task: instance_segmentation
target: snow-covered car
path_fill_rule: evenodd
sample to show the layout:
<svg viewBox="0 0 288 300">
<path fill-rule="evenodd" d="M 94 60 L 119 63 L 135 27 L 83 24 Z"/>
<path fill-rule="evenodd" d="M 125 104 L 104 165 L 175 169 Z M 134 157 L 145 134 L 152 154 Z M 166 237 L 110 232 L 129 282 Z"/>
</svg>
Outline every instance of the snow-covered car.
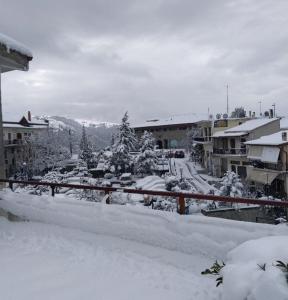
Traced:
<svg viewBox="0 0 288 300">
<path fill-rule="evenodd" d="M 125 173 L 121 175 L 120 178 L 120 185 L 123 186 L 130 186 L 134 183 L 136 182 L 132 180 L 132 174 L 130 173 Z"/>
</svg>

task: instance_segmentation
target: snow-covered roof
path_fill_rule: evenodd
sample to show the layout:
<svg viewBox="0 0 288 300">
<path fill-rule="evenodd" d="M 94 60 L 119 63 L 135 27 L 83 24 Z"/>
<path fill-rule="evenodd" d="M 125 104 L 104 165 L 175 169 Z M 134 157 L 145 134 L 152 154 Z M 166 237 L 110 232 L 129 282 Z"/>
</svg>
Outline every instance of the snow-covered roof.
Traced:
<svg viewBox="0 0 288 300">
<path fill-rule="evenodd" d="M 264 145 L 277 146 L 281 145 L 288 144 L 288 141 L 283 141 L 282 137 L 282 133 L 285 132 L 287 132 L 287 136 L 288 134 L 288 133 L 287 131 L 280 131 L 273 134 L 264 136 L 263 136 L 258 139 L 246 142 L 245 144 L 250 145 Z"/>
<path fill-rule="evenodd" d="M 24 126 L 18 123 L 17 124 L 11 123 L 3 123 L 3 128 L 15 128 L 32 129 L 39 129 L 48 128 L 42 125 L 36 125 Z M 48 126 L 48 124 L 45 125 Z"/>
<path fill-rule="evenodd" d="M 176 125 L 197 123 L 203 121 L 208 121 L 209 119 L 207 115 L 208 114 L 187 114 L 183 115 L 178 115 L 172 116 L 165 118 L 149 120 L 141 124 L 133 124 L 132 127 L 135 128 L 153 127 L 160 126 Z"/>
<path fill-rule="evenodd" d="M 30 58 L 34 57 L 33 56 L 32 52 L 24 45 L 21 43 L 1 33 L 0 34 L 0 44 L 4 45 L 6 48 L 8 53 L 9 52 L 12 50 L 13 50 L 21 54 Z"/>
<path fill-rule="evenodd" d="M 225 130 L 225 133 L 240 132 L 246 132 L 248 133 L 260 127 L 268 124 L 275 121 L 279 120 L 279 118 L 257 118 L 259 119 L 255 119 L 247 121 L 244 123 L 235 127 Z"/>
<path fill-rule="evenodd" d="M 229 137 L 242 136 L 247 134 L 247 132 L 238 132 L 226 133 L 226 131 L 220 131 L 213 134 L 214 139 L 216 137 Z"/>
</svg>

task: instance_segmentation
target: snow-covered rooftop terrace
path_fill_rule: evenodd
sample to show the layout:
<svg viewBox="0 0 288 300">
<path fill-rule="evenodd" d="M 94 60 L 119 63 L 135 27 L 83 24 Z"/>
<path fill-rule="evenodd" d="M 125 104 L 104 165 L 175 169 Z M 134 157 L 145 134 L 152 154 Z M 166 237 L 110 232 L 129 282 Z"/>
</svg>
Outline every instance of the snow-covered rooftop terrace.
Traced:
<svg viewBox="0 0 288 300">
<path fill-rule="evenodd" d="M 29 222 L 11 222 L 0 216 L 1 233 L 0 238 L 0 262 L 1 266 L 0 279 L 1 299 L 53 299 L 70 300 L 77 299 L 142 300 L 146 299 L 213 300 L 249 299 L 260 300 L 288 300 L 288 291 L 284 273 L 272 265 L 278 260 L 288 261 L 288 238 L 286 225 L 277 226 L 210 218 L 199 215 L 186 216 L 134 206 L 120 206 L 82 201 L 66 197 L 35 196 L 8 192 L 0 192 L 0 208 L 29 220 Z M 224 285 L 216 289 L 215 276 L 202 276 L 201 272 L 212 265 L 216 260 L 225 262 L 226 266 L 223 271 Z M 266 263 L 265 273 L 258 267 Z"/>
</svg>

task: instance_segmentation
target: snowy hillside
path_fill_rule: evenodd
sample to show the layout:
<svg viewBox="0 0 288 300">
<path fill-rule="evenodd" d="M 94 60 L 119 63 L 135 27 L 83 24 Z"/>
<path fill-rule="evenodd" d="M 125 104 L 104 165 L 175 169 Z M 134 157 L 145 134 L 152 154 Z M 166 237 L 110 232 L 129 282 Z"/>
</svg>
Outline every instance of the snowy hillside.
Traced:
<svg viewBox="0 0 288 300">
<path fill-rule="evenodd" d="M 71 135 L 75 144 L 79 144 L 82 132 L 82 128 L 83 124 L 87 127 L 86 131 L 92 144 L 98 149 L 104 148 L 110 145 L 111 141 L 112 134 L 116 132 L 117 125 L 110 123 L 97 123 L 85 120 L 78 120 L 70 119 L 65 117 L 57 116 L 43 116 L 45 115 L 36 117 L 36 118 L 41 119 L 47 119 L 49 122 L 49 126 L 62 133 L 62 135 L 67 135 L 70 130 Z"/>
<path fill-rule="evenodd" d="M 225 299 L 244 300 L 242 299 L 269 300 L 272 292 L 277 300 L 288 299 L 288 292 L 284 274 L 272 265 L 276 259 L 288 260 L 287 226 L 277 226 L 238 222 L 195 215 L 191 216 L 183 216 L 136 206 L 110 206 L 99 203 L 80 201 L 65 197 L 32 196 L 7 192 L 0 192 L 0 207 L 31 221 L 12 223 L 0 217 L 1 232 L 0 237 L 1 254 L 0 258 L 1 268 L 0 279 L 1 299 L 107 299 L 111 300 L 128 299 L 191 299 L 196 300 Z M 216 260 L 228 262 L 224 274 L 224 284 L 218 288 L 215 287 L 215 276 L 203 276 L 200 272 L 212 265 Z M 256 264 L 267 263 L 267 273 L 263 272 Z M 225 285 L 226 277 L 230 285 Z M 269 287 L 269 294 L 265 288 L 265 285 Z"/>
</svg>

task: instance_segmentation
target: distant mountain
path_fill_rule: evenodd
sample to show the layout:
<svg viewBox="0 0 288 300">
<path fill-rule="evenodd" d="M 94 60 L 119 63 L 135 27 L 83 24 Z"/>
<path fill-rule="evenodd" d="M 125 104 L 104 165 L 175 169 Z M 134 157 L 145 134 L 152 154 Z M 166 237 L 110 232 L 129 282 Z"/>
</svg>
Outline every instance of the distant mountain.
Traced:
<svg viewBox="0 0 288 300">
<path fill-rule="evenodd" d="M 82 126 L 85 125 L 87 135 L 91 144 L 92 144 L 94 150 L 99 150 L 111 145 L 112 135 L 116 133 L 118 128 L 118 124 L 107 123 L 103 122 L 99 123 L 91 121 L 79 119 L 72 119 L 64 117 L 58 116 L 38 116 L 37 118 L 42 120 L 45 119 L 49 121 L 49 126 L 57 131 L 59 135 L 63 136 L 63 144 L 68 147 L 71 140 L 73 147 L 73 152 L 77 153 L 79 149 L 79 146 L 82 133 Z"/>
</svg>

